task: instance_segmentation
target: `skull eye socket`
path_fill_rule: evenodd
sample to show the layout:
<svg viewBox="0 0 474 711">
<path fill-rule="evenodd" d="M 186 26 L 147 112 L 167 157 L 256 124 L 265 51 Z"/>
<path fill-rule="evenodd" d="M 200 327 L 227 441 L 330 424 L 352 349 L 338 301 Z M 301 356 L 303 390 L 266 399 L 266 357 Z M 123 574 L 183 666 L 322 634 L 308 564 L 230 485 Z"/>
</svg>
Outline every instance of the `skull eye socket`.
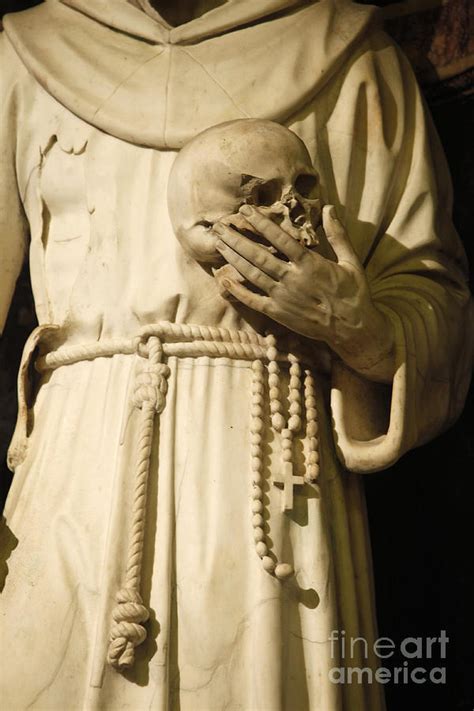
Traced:
<svg viewBox="0 0 474 711">
<path fill-rule="evenodd" d="M 318 177 L 314 175 L 310 174 L 304 174 L 304 173 L 297 176 L 294 186 L 296 190 L 300 196 L 309 199 L 315 199 L 317 196 L 318 181 Z"/>
<path fill-rule="evenodd" d="M 256 185 L 253 189 L 251 195 L 252 204 L 260 206 L 270 206 L 280 198 L 281 189 L 278 180 L 270 180 L 270 181 Z"/>
</svg>

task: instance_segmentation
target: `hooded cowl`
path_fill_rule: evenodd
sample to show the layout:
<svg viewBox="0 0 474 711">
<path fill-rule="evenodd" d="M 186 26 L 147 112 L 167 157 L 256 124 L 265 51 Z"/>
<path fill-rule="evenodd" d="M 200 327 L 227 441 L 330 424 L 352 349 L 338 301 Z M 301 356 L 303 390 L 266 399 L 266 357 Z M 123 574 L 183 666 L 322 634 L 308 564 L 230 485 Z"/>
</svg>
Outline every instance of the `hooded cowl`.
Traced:
<svg viewBox="0 0 474 711">
<path fill-rule="evenodd" d="M 77 116 L 105 132 L 132 143 L 157 148 L 179 148 L 196 134 L 212 125 L 232 119 L 254 117 L 286 122 L 324 86 L 330 76 L 339 68 L 372 21 L 376 8 L 356 5 L 343 0 L 302 3 L 295 0 L 233 0 L 185 24 L 172 28 L 156 13 L 148 14 L 125 0 L 51 0 L 43 5 L 5 18 L 6 34 L 26 67 L 46 91 Z M 245 56 L 245 72 L 241 68 Z"/>
</svg>

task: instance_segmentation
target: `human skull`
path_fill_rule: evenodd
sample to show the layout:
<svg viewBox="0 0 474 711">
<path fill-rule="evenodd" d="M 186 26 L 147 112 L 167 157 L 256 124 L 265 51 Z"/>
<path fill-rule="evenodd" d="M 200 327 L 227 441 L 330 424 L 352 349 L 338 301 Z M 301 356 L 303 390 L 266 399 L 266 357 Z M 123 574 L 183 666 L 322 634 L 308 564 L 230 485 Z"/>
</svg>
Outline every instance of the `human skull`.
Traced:
<svg viewBox="0 0 474 711">
<path fill-rule="evenodd" d="M 215 246 L 218 237 L 211 227 L 218 221 L 232 225 L 248 236 L 257 239 L 250 226 L 238 211 L 241 204 L 257 205 L 296 240 L 309 247 L 317 245 L 319 241 L 317 230 L 321 221 L 321 202 L 318 196 L 318 176 L 305 145 L 292 131 L 272 121 L 256 119 L 243 119 L 223 123 L 206 130 L 189 142 L 179 153 L 171 170 L 168 187 L 168 208 L 174 231 L 183 248 L 199 262 L 217 265 L 224 263 Z"/>
</svg>

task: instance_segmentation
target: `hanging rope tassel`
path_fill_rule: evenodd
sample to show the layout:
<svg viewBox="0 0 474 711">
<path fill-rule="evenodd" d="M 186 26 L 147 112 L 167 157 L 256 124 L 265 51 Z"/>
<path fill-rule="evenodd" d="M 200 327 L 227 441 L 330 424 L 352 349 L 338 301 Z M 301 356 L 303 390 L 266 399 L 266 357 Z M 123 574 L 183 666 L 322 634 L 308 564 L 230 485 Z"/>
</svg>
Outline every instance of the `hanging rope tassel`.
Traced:
<svg viewBox="0 0 474 711">
<path fill-rule="evenodd" d="M 140 417 L 137 450 L 135 484 L 131 527 L 124 587 L 117 593 L 116 600 L 117 604 L 112 613 L 113 622 L 108 653 L 108 663 L 120 672 L 132 666 L 135 659 L 135 648 L 144 642 L 148 633 L 143 625 L 149 618 L 149 611 L 143 602 L 140 592 L 146 519 L 146 508 L 148 484 L 155 415 L 161 413 L 165 406 L 167 387 L 167 381 L 170 371 L 167 365 L 162 363 L 163 355 L 162 343 L 158 337 L 152 335 L 148 340 L 148 363 L 138 375 L 133 400 L 133 404 L 140 409 Z"/>
</svg>

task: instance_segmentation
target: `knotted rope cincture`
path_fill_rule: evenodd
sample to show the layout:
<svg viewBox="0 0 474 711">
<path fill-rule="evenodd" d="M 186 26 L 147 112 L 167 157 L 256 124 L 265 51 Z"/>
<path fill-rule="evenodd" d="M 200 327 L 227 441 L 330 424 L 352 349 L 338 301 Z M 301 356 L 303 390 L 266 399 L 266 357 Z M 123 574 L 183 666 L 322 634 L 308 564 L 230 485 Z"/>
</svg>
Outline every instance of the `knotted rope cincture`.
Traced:
<svg viewBox="0 0 474 711">
<path fill-rule="evenodd" d="M 163 351 L 161 342 L 157 336 L 149 336 L 148 341 L 148 358 L 147 365 L 142 367 L 136 378 L 133 403 L 141 412 L 138 430 L 134 495 L 125 580 L 124 587 L 118 591 L 116 598 L 117 604 L 112 613 L 114 623 L 110 633 L 110 641 L 107 660 L 112 666 L 120 671 L 131 667 L 135 659 L 135 648 L 145 640 L 147 633 L 143 623 L 149 619 L 149 611 L 143 603 L 140 590 L 146 520 L 146 510 L 148 483 L 155 416 L 164 410 L 167 387 L 167 379 L 170 373 L 169 367 L 162 363 Z"/>
<path fill-rule="evenodd" d="M 293 475 L 293 438 L 302 428 L 301 383 L 301 357 L 294 352 L 277 352 L 275 337 L 216 327 L 161 322 L 145 326 L 135 338 L 106 339 L 88 344 L 65 345 L 38 358 L 35 365 L 38 372 L 46 372 L 73 363 L 121 354 L 137 354 L 145 360 L 136 377 L 132 404 L 141 411 L 138 427 L 133 507 L 124 584 L 117 594 L 107 659 L 115 669 L 122 672 L 134 664 L 136 647 L 143 643 L 147 635 L 144 625 L 149 618 L 149 612 L 140 594 L 143 555 L 146 525 L 146 504 L 155 418 L 164 410 L 170 368 L 163 362 L 164 356 L 187 357 L 226 357 L 236 360 L 252 360 L 251 417 L 252 524 L 256 551 L 266 572 L 283 581 L 294 574 L 293 565 L 278 561 L 270 549 L 265 531 L 263 483 L 263 449 L 265 393 L 265 360 L 268 364 L 268 379 L 270 420 L 272 428 L 281 434 L 282 468 L 273 478 L 273 484 L 282 487 L 282 512 L 293 509 L 293 486 L 316 482 L 319 471 L 319 450 L 314 378 L 310 370 L 305 370 L 304 388 L 307 441 L 309 449 L 304 477 Z M 288 419 L 284 416 L 281 394 L 279 362 L 289 362 Z M 305 362 L 312 359 L 304 355 Z"/>
</svg>

